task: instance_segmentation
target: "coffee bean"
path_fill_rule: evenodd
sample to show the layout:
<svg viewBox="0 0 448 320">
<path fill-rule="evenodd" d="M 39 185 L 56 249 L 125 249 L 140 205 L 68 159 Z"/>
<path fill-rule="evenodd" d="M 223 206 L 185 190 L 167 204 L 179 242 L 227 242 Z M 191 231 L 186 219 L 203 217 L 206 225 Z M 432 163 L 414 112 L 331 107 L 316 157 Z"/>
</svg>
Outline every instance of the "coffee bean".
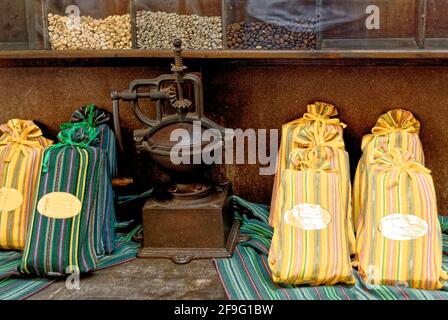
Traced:
<svg viewBox="0 0 448 320">
<path fill-rule="evenodd" d="M 273 49 L 277 50 L 288 49 L 316 49 L 317 18 L 310 19 L 300 19 L 282 24 L 271 22 L 241 22 L 230 24 L 227 29 L 227 44 L 230 49 L 238 48 L 239 49 L 264 49 L 269 50 Z M 236 47 L 234 43 L 239 44 Z"/>
</svg>

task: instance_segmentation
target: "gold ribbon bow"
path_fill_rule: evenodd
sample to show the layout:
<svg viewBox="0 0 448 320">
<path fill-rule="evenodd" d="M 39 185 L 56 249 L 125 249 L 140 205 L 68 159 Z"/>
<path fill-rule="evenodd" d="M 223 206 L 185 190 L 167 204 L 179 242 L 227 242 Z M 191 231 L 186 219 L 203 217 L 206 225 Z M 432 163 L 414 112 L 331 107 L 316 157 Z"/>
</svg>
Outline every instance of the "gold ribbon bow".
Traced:
<svg viewBox="0 0 448 320">
<path fill-rule="evenodd" d="M 11 162 L 14 156 L 16 156 L 18 152 L 22 152 L 25 155 L 29 154 L 27 148 L 38 148 L 43 149 L 43 146 L 37 141 L 30 140 L 42 136 L 41 130 L 31 121 L 18 120 L 10 120 L 7 124 L 0 127 L 0 132 L 4 133 L 0 138 L 0 146 L 10 146 L 9 152 L 5 159 L 5 162 Z"/>
<path fill-rule="evenodd" d="M 408 152 L 403 153 L 397 148 L 392 148 L 386 151 L 381 148 L 374 150 L 373 163 L 381 168 L 380 172 L 393 171 L 397 171 L 397 177 L 392 181 L 392 185 L 398 183 L 398 178 L 400 173 L 405 173 L 412 178 L 415 177 L 415 173 L 431 174 L 431 170 L 430 170 L 420 163 L 416 161 L 412 153 Z"/>
<path fill-rule="evenodd" d="M 345 147 L 344 143 L 340 134 L 336 129 L 328 126 L 324 123 L 320 122 L 315 122 L 311 128 L 302 130 L 295 136 L 294 141 L 296 147 L 301 148 L 312 149 L 318 147 L 331 147 L 339 149 L 344 149 Z"/>
<path fill-rule="evenodd" d="M 301 122 L 307 122 L 314 121 L 332 125 L 338 125 L 344 128 L 348 127 L 337 118 L 331 118 L 338 115 L 338 112 L 334 105 L 328 103 L 322 102 L 317 102 L 307 106 L 307 113 L 305 113 L 301 119 Z"/>
<path fill-rule="evenodd" d="M 316 149 L 304 150 L 297 149 L 290 153 L 290 163 L 295 170 L 303 171 L 301 170 L 312 170 L 318 172 L 331 172 L 332 168 L 331 163 L 327 161 L 320 158 Z"/>
<path fill-rule="evenodd" d="M 404 132 L 413 133 L 419 134 L 420 130 L 420 123 L 414 116 L 411 112 L 401 109 L 396 109 L 388 112 L 380 117 L 377 122 L 376 126 L 372 129 L 372 133 L 376 135 L 383 135 L 400 131 Z"/>
</svg>

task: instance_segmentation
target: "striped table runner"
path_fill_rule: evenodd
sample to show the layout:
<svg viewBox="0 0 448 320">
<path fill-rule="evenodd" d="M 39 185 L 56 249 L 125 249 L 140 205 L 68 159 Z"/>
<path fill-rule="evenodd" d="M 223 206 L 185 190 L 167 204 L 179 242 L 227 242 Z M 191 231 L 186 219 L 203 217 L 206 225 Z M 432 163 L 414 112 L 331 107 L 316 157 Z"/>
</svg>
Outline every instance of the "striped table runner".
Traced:
<svg viewBox="0 0 448 320">
<path fill-rule="evenodd" d="M 355 286 L 345 285 L 306 287 L 300 287 L 288 285 L 279 285 L 273 282 L 268 264 L 268 252 L 270 247 L 273 230 L 268 224 L 269 210 L 267 206 L 250 203 L 238 197 L 233 197 L 232 200 L 237 208 L 234 212 L 242 222 L 241 233 L 250 239 L 238 245 L 232 259 L 216 259 L 215 264 L 229 299 L 234 300 L 448 300 L 448 283 L 441 290 L 435 291 L 404 288 L 380 285 L 368 285 L 355 271 L 356 281 Z M 443 235 L 444 254 L 443 259 L 443 268 L 448 271 L 448 217 L 440 217 L 442 229 L 447 233 Z"/>
<path fill-rule="evenodd" d="M 59 280 L 40 277 L 31 278 L 18 275 L 17 268 L 22 258 L 22 254 L 17 252 L 12 252 L 0 251 L 0 300 L 24 300 L 41 291 L 49 286 Z M 102 257 L 98 263 L 97 270 L 108 268 L 127 262 L 135 260 L 140 244 L 132 241 L 133 236 L 142 230 L 141 225 L 134 227 L 130 230 L 129 227 L 132 226 L 132 222 L 124 222 L 117 225 L 116 243 L 115 244 L 116 249 L 112 255 Z"/>
</svg>

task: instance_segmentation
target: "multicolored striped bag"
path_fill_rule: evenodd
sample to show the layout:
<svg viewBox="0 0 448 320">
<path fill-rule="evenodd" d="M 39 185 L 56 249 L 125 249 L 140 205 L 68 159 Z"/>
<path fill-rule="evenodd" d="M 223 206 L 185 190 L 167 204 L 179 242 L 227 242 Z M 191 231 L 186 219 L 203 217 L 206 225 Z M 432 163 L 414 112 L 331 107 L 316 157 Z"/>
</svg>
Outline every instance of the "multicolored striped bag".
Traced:
<svg viewBox="0 0 448 320">
<path fill-rule="evenodd" d="M 442 269 L 442 236 L 438 217 L 436 197 L 432 178 L 429 171 L 408 152 L 404 153 L 399 148 L 392 148 L 388 150 L 380 149 L 375 150 L 372 162 L 367 165 L 365 178 L 367 182 L 361 191 L 366 196 L 361 209 L 360 220 L 357 231 L 357 248 L 356 263 L 361 274 L 367 283 L 374 285 L 390 285 L 432 290 L 441 289 L 443 285 L 443 281 L 447 279 L 446 274 Z"/>
<path fill-rule="evenodd" d="M 353 205 L 353 226 L 357 227 L 360 208 L 364 196 L 361 192 L 362 186 L 365 180 L 365 169 L 373 152 L 379 148 L 397 148 L 405 152 L 409 152 L 414 155 L 416 160 L 423 165 L 425 165 L 425 160 L 424 153 L 421 141 L 419 137 L 420 127 L 420 123 L 411 112 L 401 109 L 396 109 L 388 112 L 379 118 L 376 125 L 372 130 L 372 134 L 367 135 L 363 138 L 362 145 L 363 154 L 359 163 L 354 180 Z"/>
<path fill-rule="evenodd" d="M 23 250 L 25 245 L 28 223 L 35 200 L 37 185 L 40 175 L 42 159 L 45 148 L 52 144 L 51 140 L 45 139 L 39 127 L 35 125 L 33 121 L 13 119 L 6 124 L 0 126 L 0 241 L 0 249 L 11 250 Z"/>
<path fill-rule="evenodd" d="M 269 256 L 269 265 L 271 269 L 273 281 L 284 284 L 307 285 L 332 285 L 338 283 L 355 284 L 355 279 L 352 271 L 347 232 L 347 217 L 343 205 L 339 175 L 331 171 L 331 165 L 327 161 L 319 159 L 315 150 L 311 150 L 297 154 L 302 171 L 288 169 L 283 172 L 281 181 L 285 188 L 284 198 L 280 209 L 282 214 L 275 229 Z"/>
<path fill-rule="evenodd" d="M 44 158 L 43 172 L 40 181 L 37 206 L 32 215 L 28 237 L 20 269 L 21 273 L 56 276 L 78 271 L 82 273 L 91 271 L 97 268 L 99 259 L 114 249 L 115 235 L 115 218 L 112 187 L 109 174 L 108 157 L 105 151 L 99 148 L 90 146 L 99 133 L 95 129 L 83 124 L 78 124 L 60 132 L 58 136 L 59 143 L 47 149 Z M 81 131 L 77 126 L 83 127 Z"/>
<path fill-rule="evenodd" d="M 103 109 L 99 108 L 92 104 L 85 106 L 74 112 L 71 118 L 71 123 L 86 123 L 87 126 L 94 127 L 98 132 L 97 138 L 93 141 L 91 146 L 101 148 L 107 152 L 110 166 L 110 174 L 112 178 L 116 178 L 118 176 L 117 155 L 117 144 L 116 137 L 110 126 L 111 120 L 111 115 Z M 62 130 L 70 126 L 70 124 L 63 124 Z"/>
<path fill-rule="evenodd" d="M 302 159 L 303 152 L 315 151 L 318 159 L 329 162 L 331 171 L 339 174 L 342 199 L 344 211 L 347 217 L 347 236 L 349 241 L 350 253 L 354 255 L 356 251 L 356 244 L 354 230 L 351 217 L 352 211 L 352 189 L 350 173 L 350 167 L 349 156 L 345 149 L 344 143 L 339 138 L 339 133 L 335 128 L 331 127 L 322 128 L 326 124 L 319 124 L 317 121 L 312 128 L 305 129 L 298 133 L 295 139 L 296 144 L 300 147 L 296 149 L 291 153 L 288 169 L 302 170 L 299 159 Z"/>
<path fill-rule="evenodd" d="M 296 140 L 298 133 L 307 128 L 313 130 L 315 123 L 325 124 L 324 129 L 333 132 L 332 128 L 338 133 L 335 139 L 339 144 L 344 145 L 343 134 L 343 130 L 346 126 L 337 118 L 333 118 L 338 115 L 337 109 L 331 104 L 321 102 L 317 102 L 314 104 L 308 105 L 307 110 L 308 112 L 301 118 L 284 125 L 282 128 L 282 132 L 281 143 L 278 158 L 277 171 L 275 177 L 273 189 L 269 222 L 270 225 L 275 228 L 278 220 L 281 214 L 280 210 L 281 202 L 283 198 L 284 191 L 281 182 L 282 172 L 288 168 L 288 160 L 290 155 L 293 150 L 300 147 Z M 324 136 L 328 135 L 324 132 Z"/>
</svg>

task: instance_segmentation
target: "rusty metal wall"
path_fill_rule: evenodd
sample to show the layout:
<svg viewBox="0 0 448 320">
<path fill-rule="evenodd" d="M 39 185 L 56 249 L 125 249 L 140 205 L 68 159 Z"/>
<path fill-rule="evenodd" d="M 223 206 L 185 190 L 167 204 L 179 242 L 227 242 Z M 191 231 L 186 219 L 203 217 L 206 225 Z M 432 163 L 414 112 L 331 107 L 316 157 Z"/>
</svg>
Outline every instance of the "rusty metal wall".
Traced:
<svg viewBox="0 0 448 320">
<path fill-rule="evenodd" d="M 448 153 L 446 149 L 448 116 L 448 66 L 420 66 L 404 65 L 398 66 L 342 65 L 336 66 L 332 64 L 312 65 L 289 63 L 233 63 L 221 61 L 189 63 L 196 72 L 202 64 L 206 96 L 206 109 L 209 116 L 221 124 L 233 128 L 280 128 L 282 124 L 298 117 L 305 111 L 307 103 L 321 100 L 333 103 L 340 109 L 341 119 L 347 124 L 346 141 L 354 169 L 360 155 L 360 142 L 363 135 L 369 132 L 380 114 L 392 108 L 405 108 L 415 113 L 422 124 L 422 137 L 427 159 L 427 166 L 432 170 L 436 185 L 440 213 L 448 214 Z M 56 133 L 59 124 L 68 120 L 72 111 L 83 104 L 93 102 L 110 110 L 110 91 L 114 89 L 124 90 L 128 83 L 135 78 L 150 78 L 169 71 L 165 60 L 158 66 L 152 64 L 142 68 L 139 63 L 124 63 L 116 67 L 109 64 L 99 67 L 74 64 L 70 67 L 61 63 L 30 67 L 0 67 L 0 89 L 1 103 L 0 122 L 17 117 L 34 119 L 47 125 L 52 133 Z M 250 200 L 269 203 L 273 177 L 259 176 L 258 166 L 244 165 L 228 166 L 222 170 L 233 183 L 234 192 Z M 130 130 L 140 127 L 128 110 L 122 113 L 122 124 L 129 137 Z M 136 162 L 133 173 L 142 177 L 147 176 L 139 173 L 152 165 L 144 159 Z"/>
</svg>

